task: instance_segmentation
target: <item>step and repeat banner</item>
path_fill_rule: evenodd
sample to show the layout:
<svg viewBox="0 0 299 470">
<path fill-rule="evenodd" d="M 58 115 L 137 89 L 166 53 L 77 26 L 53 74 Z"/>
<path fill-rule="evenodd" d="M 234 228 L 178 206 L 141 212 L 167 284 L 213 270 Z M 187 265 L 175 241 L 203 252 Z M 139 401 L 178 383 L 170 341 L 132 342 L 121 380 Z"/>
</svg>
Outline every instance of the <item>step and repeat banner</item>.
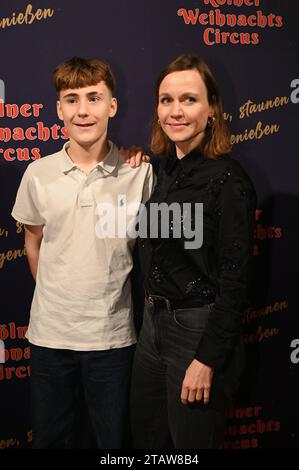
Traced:
<svg viewBox="0 0 299 470">
<path fill-rule="evenodd" d="M 0 5 L 0 258 L 1 294 L 0 317 L 0 449 L 29 447 L 32 439 L 29 407 L 30 347 L 25 337 L 34 285 L 28 268 L 24 243 L 24 227 L 12 219 L 10 214 L 20 180 L 28 164 L 60 149 L 68 136 L 55 113 L 56 99 L 50 75 L 57 64 L 73 56 L 103 58 L 111 64 L 117 79 L 118 114 L 111 122 L 110 139 L 123 146 L 138 145 L 148 148 L 154 103 L 154 86 L 159 71 L 178 54 L 188 51 L 202 55 L 212 67 L 218 80 L 224 100 L 225 118 L 232 132 L 233 156 L 240 161 L 253 180 L 258 194 L 254 253 L 255 271 L 251 303 L 244 316 L 244 339 L 246 347 L 246 365 L 239 394 L 228 410 L 225 444 L 226 449 L 287 448 L 299 447 L 298 423 L 299 419 L 299 348 L 298 243 L 299 159 L 298 148 L 299 126 L 298 3 L 292 0 L 86 0 L 81 3 L 68 0 L 1 0 Z"/>
</svg>

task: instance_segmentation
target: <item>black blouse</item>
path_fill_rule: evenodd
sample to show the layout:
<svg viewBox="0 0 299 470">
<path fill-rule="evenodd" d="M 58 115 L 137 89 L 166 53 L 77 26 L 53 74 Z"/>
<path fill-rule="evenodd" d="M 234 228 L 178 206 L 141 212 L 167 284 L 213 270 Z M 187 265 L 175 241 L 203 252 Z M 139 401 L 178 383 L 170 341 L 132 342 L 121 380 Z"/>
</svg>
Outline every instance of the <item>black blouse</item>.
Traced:
<svg viewBox="0 0 299 470">
<path fill-rule="evenodd" d="M 161 238 L 161 230 L 158 230 L 158 238 L 149 238 L 148 234 L 139 240 L 140 258 L 147 293 L 167 297 L 176 308 L 201 306 L 210 303 L 214 303 L 207 326 L 200 341 L 195 357 L 203 363 L 215 368 L 221 368 L 232 350 L 241 332 L 243 312 L 247 304 L 250 269 L 253 247 L 253 240 L 256 197 L 253 186 L 248 176 L 238 162 L 227 156 L 214 160 L 206 158 L 196 149 L 180 160 L 176 157 L 164 158 L 160 166 L 156 188 L 146 206 L 149 228 L 153 222 L 150 218 L 150 204 L 155 203 L 191 203 L 191 221 L 195 214 L 195 203 L 203 203 L 203 245 L 195 249 L 186 248 L 185 242 L 191 240 L 184 236 L 184 215 L 178 221 L 176 216 L 169 218 L 169 238 Z M 181 224 L 182 236 L 178 238 L 173 236 L 177 223 Z"/>
</svg>

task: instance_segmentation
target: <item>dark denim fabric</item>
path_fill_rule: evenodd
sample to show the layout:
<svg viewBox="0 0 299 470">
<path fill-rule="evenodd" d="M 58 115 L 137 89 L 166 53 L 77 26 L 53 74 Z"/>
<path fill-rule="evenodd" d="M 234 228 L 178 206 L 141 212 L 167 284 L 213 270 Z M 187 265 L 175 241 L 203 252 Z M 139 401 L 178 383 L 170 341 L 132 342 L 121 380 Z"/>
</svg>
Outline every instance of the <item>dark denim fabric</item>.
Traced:
<svg viewBox="0 0 299 470">
<path fill-rule="evenodd" d="M 31 406 L 33 433 L 33 448 L 73 448 L 76 415 L 78 407 L 79 385 L 83 387 L 86 402 L 96 441 L 97 448 L 106 449 L 121 448 L 123 444 L 125 421 L 127 416 L 132 362 L 135 346 L 108 350 L 83 352 L 67 350 L 52 349 L 31 345 Z"/>
<path fill-rule="evenodd" d="M 169 301 L 156 298 L 152 305 L 146 302 L 143 325 L 135 354 L 132 377 L 131 408 L 131 419 L 134 448 L 159 449 L 172 447 L 195 449 L 221 448 L 224 439 L 225 421 L 225 411 L 228 400 L 225 374 L 215 371 L 209 403 L 205 406 L 202 401 L 187 405 L 182 404 L 180 398 L 182 384 L 186 370 L 194 358 L 197 347 L 209 317 L 211 306 L 207 305 L 203 307 L 183 309 L 173 309 Z"/>
</svg>

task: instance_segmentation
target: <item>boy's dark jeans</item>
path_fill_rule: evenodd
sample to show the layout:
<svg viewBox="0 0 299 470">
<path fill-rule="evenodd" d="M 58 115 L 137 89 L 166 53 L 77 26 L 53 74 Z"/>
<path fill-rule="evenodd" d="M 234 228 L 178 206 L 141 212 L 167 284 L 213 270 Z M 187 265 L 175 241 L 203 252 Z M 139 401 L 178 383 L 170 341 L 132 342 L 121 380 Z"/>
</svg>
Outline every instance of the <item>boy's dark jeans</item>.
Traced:
<svg viewBox="0 0 299 470">
<path fill-rule="evenodd" d="M 67 350 L 53 349 L 31 345 L 31 407 L 33 434 L 33 448 L 72 448 L 75 429 L 76 413 L 78 408 L 79 384 L 83 387 L 85 398 L 96 440 L 97 448 L 104 449 L 122 448 L 124 436 L 125 422 L 127 417 L 130 380 L 132 362 L 135 346 L 99 351 L 90 351 L 86 352 Z"/>
</svg>

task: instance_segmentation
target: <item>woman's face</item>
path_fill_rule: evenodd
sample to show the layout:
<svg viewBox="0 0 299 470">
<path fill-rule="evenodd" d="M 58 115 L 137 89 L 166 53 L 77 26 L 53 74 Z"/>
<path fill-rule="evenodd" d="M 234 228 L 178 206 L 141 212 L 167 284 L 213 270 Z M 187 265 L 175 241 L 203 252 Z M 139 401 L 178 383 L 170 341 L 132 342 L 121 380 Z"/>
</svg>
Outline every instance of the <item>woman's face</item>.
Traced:
<svg viewBox="0 0 299 470">
<path fill-rule="evenodd" d="M 213 108 L 208 104 L 207 90 L 200 73 L 196 70 L 188 70 L 170 73 L 162 80 L 159 90 L 159 98 L 157 112 L 161 127 L 170 140 L 175 143 L 178 157 L 182 157 L 198 146 L 204 137 L 207 121 L 209 116 L 213 116 Z"/>
</svg>

